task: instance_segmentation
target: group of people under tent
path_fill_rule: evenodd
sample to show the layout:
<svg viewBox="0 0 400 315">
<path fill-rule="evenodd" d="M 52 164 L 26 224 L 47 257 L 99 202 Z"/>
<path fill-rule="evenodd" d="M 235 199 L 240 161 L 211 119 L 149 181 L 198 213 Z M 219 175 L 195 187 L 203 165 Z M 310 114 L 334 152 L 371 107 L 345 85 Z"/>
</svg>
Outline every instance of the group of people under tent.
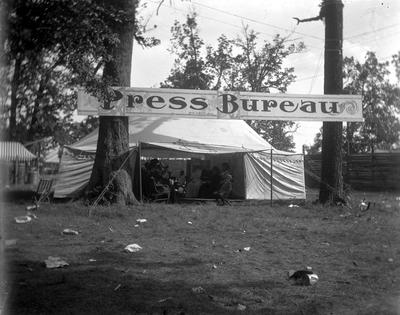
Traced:
<svg viewBox="0 0 400 315">
<path fill-rule="evenodd" d="M 171 176 L 171 172 L 168 168 L 168 164 L 164 166 L 158 159 L 153 159 L 145 163 L 142 169 L 142 186 L 144 198 L 151 201 L 164 194 L 169 197 L 169 202 L 173 203 L 184 197 L 187 198 L 216 199 L 218 205 L 223 205 L 230 204 L 228 198 L 232 190 L 232 183 L 233 179 L 230 167 L 228 163 L 222 163 L 222 171 L 216 165 L 211 169 L 203 169 L 197 168 L 194 170 L 191 178 L 187 178 L 183 170 L 180 171 L 178 176 Z"/>
</svg>

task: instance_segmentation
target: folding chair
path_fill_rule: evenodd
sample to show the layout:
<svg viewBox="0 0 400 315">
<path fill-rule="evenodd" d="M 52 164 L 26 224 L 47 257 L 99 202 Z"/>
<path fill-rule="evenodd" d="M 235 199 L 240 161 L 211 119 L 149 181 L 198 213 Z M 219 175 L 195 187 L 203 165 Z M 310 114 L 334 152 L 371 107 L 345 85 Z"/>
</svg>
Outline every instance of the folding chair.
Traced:
<svg viewBox="0 0 400 315">
<path fill-rule="evenodd" d="M 35 203 L 37 206 L 41 202 L 45 201 L 50 202 L 50 195 L 52 191 L 53 179 L 40 179 L 37 188 L 34 198 Z"/>
<path fill-rule="evenodd" d="M 152 180 L 153 184 L 152 191 L 150 196 L 150 200 L 153 202 L 164 202 L 168 203 L 170 200 L 171 191 L 170 187 L 164 186 L 166 185 L 157 184 L 154 179 Z"/>
</svg>

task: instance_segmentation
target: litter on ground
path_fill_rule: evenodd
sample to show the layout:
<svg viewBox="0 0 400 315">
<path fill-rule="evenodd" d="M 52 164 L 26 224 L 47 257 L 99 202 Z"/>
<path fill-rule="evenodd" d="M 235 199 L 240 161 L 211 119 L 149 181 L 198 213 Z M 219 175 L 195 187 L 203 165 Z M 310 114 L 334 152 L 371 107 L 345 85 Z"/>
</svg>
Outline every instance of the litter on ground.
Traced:
<svg viewBox="0 0 400 315">
<path fill-rule="evenodd" d="M 143 223 L 147 222 L 147 219 L 137 219 L 136 222 L 139 223 Z"/>
<path fill-rule="evenodd" d="M 365 201 L 365 199 L 361 201 L 359 205 L 359 207 L 361 211 L 365 211 L 369 209 L 370 208 L 370 204 L 372 203 Z"/>
<path fill-rule="evenodd" d="M 126 249 L 124 250 L 131 253 L 140 251 L 141 249 L 142 251 L 142 247 L 137 244 L 131 244 L 127 245 L 124 249 Z"/>
<path fill-rule="evenodd" d="M 172 297 L 168 297 L 163 299 L 158 300 L 158 303 L 162 303 L 172 299 Z"/>
<path fill-rule="evenodd" d="M 8 239 L 10 240 L 5 240 L 5 245 L 6 247 L 11 246 L 13 246 L 17 244 L 17 239 Z"/>
<path fill-rule="evenodd" d="M 29 211 L 27 211 L 27 216 L 31 217 L 33 219 L 38 219 L 38 217 L 33 213 Z"/>
<path fill-rule="evenodd" d="M 205 293 L 205 289 L 200 286 L 198 287 L 194 287 L 192 288 L 192 292 L 196 293 L 197 294 Z"/>
<path fill-rule="evenodd" d="M 31 221 L 33 219 L 29 216 L 28 215 L 24 216 L 19 216 L 14 218 L 16 223 L 22 224 L 23 223 L 27 223 Z"/>
<path fill-rule="evenodd" d="M 70 265 L 64 260 L 63 260 L 59 257 L 49 256 L 45 261 L 46 268 L 52 269 L 53 268 L 59 268 Z"/>
<path fill-rule="evenodd" d="M 30 205 L 26 207 L 27 212 L 28 211 L 36 210 L 41 206 L 37 205 Z"/>
<path fill-rule="evenodd" d="M 290 270 L 288 273 L 288 279 L 294 283 L 292 284 L 306 286 L 313 285 L 319 280 L 318 275 L 317 275 L 307 268 L 307 270 L 297 270 L 299 271 Z"/>
<path fill-rule="evenodd" d="M 68 229 L 64 229 L 62 233 L 62 234 L 67 235 L 77 235 L 80 233 L 77 231 L 72 229 L 66 228 Z"/>
</svg>

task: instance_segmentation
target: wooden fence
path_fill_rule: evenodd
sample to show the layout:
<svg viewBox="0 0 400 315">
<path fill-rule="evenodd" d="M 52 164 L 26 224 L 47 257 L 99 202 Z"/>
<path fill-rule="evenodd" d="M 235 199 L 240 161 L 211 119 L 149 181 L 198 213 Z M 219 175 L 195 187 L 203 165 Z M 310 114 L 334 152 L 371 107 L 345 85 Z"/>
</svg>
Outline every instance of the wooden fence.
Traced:
<svg viewBox="0 0 400 315">
<path fill-rule="evenodd" d="M 394 153 L 355 154 L 348 156 L 344 156 L 343 165 L 343 170 L 344 182 L 349 185 L 354 189 L 361 190 L 377 191 L 392 190 L 400 190 L 400 152 Z M 321 157 L 320 153 L 315 155 L 305 155 L 306 186 L 314 188 L 319 187 L 319 182 L 321 166 Z"/>
</svg>

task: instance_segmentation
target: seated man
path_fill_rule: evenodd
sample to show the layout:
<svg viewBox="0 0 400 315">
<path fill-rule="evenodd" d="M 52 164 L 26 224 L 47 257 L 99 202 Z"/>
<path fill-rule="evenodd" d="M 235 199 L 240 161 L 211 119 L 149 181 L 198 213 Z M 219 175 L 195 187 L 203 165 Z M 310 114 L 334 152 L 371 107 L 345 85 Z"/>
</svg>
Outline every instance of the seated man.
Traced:
<svg viewBox="0 0 400 315">
<path fill-rule="evenodd" d="M 230 168 L 228 163 L 223 163 L 222 165 L 222 169 L 220 186 L 218 190 L 215 195 L 216 195 L 217 204 L 220 205 L 224 205 L 226 204 L 231 205 L 228 199 L 227 199 L 229 196 L 232 190 L 232 182 L 233 178 L 230 172 Z"/>
<path fill-rule="evenodd" d="M 177 184 L 180 186 L 185 187 L 186 183 L 186 178 L 185 174 L 183 170 L 181 170 L 179 175 L 177 179 L 176 180 Z"/>
</svg>

